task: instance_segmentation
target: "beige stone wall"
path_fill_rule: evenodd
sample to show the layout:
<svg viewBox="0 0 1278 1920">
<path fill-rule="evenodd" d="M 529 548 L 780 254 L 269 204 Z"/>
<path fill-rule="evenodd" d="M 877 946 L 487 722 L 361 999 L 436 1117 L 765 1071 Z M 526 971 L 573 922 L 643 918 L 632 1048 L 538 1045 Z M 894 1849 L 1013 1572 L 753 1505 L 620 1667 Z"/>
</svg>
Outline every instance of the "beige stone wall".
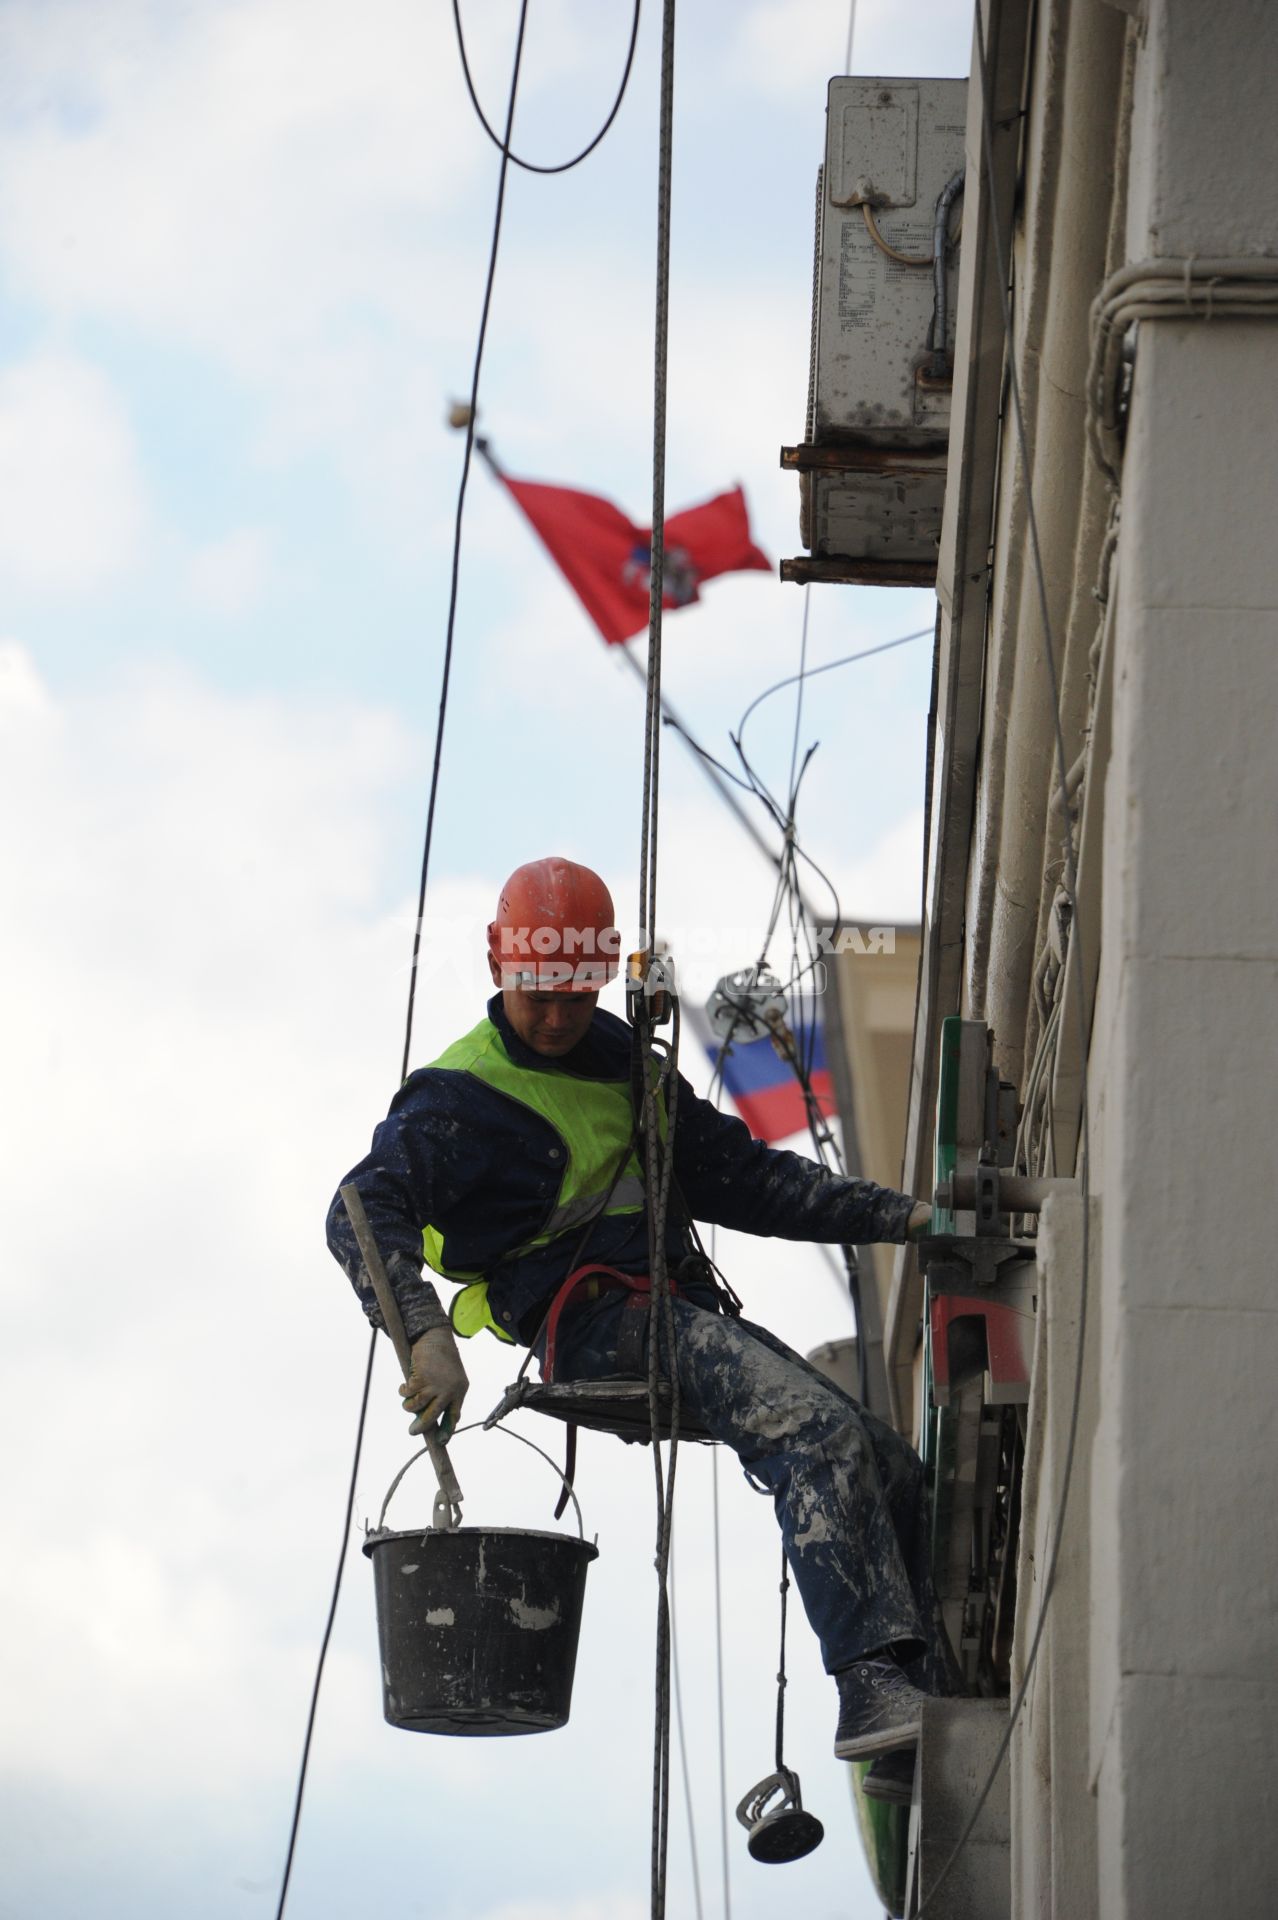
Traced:
<svg viewBox="0 0 1278 1920">
<path fill-rule="evenodd" d="M 1092 597 L 1111 496 L 1086 433 L 1088 305 L 1107 273 L 1128 260 L 1239 255 L 1278 262 L 1278 8 L 1268 0 L 1052 0 L 1038 8 L 987 1 L 993 45 L 1015 11 L 1032 27 L 1014 250 L 1015 354 L 1027 411 L 1028 475 L 1006 403 L 992 497 L 993 553 L 978 723 L 959 696 L 976 678 L 944 590 L 939 708 L 951 731 L 937 743 L 923 1017 L 913 1052 L 907 1183 L 920 1184 L 930 1156 L 927 1078 L 944 1014 L 961 1009 L 995 1028 L 1000 1069 L 1024 1091 L 1058 992 L 1060 1040 L 1049 1071 L 1057 1174 L 1076 1173 L 1081 1081 L 1076 1004 L 1050 970 L 1060 851 L 1051 714 L 1026 509 L 1033 489 L 1071 764 L 1078 755 L 1079 945 L 1092 1013 L 1088 1054 L 1090 1245 L 1084 1267 L 1080 1194 L 1055 1196 L 1041 1222 L 1039 1339 L 1027 1441 L 1014 1678 L 1027 1671 L 1062 1504 L 1083 1304 L 1089 1324 L 1058 1579 L 1011 1755 L 1013 1914 L 1067 1920 L 1159 1920 L 1218 1913 L 1258 1920 L 1278 1908 L 1278 1822 L 1269 1817 L 1278 1767 L 1278 1313 L 1269 1227 L 1278 1103 L 1278 318 L 1146 319 L 1131 339 L 1134 366 L 1109 614 Z M 904 1256 L 888 1309 L 888 1358 L 902 1403 L 921 1290 Z M 978 578 L 948 500 L 941 583 Z M 966 326 L 976 366 L 990 344 L 973 277 Z M 979 474 L 950 472 L 953 500 L 977 498 Z"/>
</svg>

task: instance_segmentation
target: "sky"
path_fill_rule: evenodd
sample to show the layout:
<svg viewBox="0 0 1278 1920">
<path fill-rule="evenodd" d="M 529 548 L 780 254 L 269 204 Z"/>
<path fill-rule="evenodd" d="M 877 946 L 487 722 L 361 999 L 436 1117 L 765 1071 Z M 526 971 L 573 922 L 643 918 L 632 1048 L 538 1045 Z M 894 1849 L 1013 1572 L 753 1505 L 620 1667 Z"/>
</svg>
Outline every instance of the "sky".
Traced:
<svg viewBox="0 0 1278 1920">
<path fill-rule="evenodd" d="M 0 740 L 6 1260 L 0 1393 L 8 1545 L 0 1569 L 0 1762 L 9 1812 L 0 1864 L 0 1920 L 247 1920 L 274 1913 L 311 1679 L 334 1569 L 365 1354 L 364 1321 L 323 1243 L 323 1211 L 396 1086 L 462 445 L 444 415 L 470 378 L 498 163 L 470 113 L 444 0 L 0 0 Z M 646 1450 L 583 1435 L 578 1491 L 601 1556 L 590 1572 L 572 1722 L 538 1741 L 446 1741 L 399 1734 L 382 1723 L 370 1577 L 357 1540 L 409 1450 L 389 1350 L 378 1353 L 353 1540 L 323 1693 L 288 1915 L 329 1920 L 376 1908 L 441 1920 L 637 1920 L 647 1909 L 654 1600 L 651 1464 Z M 797 489 L 777 450 L 801 438 L 807 381 L 813 184 L 848 22 L 844 0 L 684 0 L 677 54 L 667 500 L 673 511 L 740 481 L 770 557 L 799 552 Z M 640 692 L 485 472 L 474 472 L 465 523 L 456 646 L 413 1057 L 424 1064 L 480 1016 L 483 932 L 500 879 L 523 859 L 560 851 L 605 873 L 624 921 L 637 913 L 641 756 Z M 629 93 L 603 146 L 566 177 L 511 176 L 481 394 L 483 427 L 511 472 L 603 492 L 644 523 L 649 502 L 658 9 L 647 6 Z M 712 1542 L 718 1476 L 730 1802 L 772 1769 L 777 1565 L 775 1525 L 731 1459 L 688 1447 L 679 1467 L 675 1616 L 704 1912 L 722 1913 Z M 798 829 L 853 921 L 909 924 L 919 898 L 927 641 L 813 681 L 797 725 L 812 759 Z M 772 897 L 769 870 L 667 733 L 657 914 L 692 998 L 754 956 Z M 731 1913 L 752 1920 L 785 1899 L 814 1920 L 875 1914 L 832 1741 L 835 1697 L 798 1610 L 792 1617 L 787 1755 L 828 1838 L 805 1863 L 764 1869 L 730 1836 Z M 798 668 L 803 594 L 759 572 L 717 581 L 665 627 L 665 690 L 719 756 L 750 699 Z M 630 17 L 623 1 L 532 0 L 515 142 L 530 158 L 559 159 L 589 138 L 616 90 Z M 820 1251 L 720 1236 L 720 1258 L 748 1308 L 802 1350 L 852 1331 L 847 1305 Z M 959 0 L 860 0 L 853 68 L 874 74 L 966 72 L 971 13 Z M 456 1442 L 468 1524 L 552 1526 L 551 1470 L 498 1434 Z M 810 595 L 810 665 L 932 623 L 927 594 L 820 587 Z M 499 118 L 514 45 L 515 0 L 471 0 L 465 11 L 477 86 Z M 767 780 L 784 781 L 796 722 L 792 687 L 751 718 L 749 750 Z M 676 1777 L 669 1912 L 695 1913 L 690 1842 Z M 473 1345 L 470 1413 L 486 1413 L 513 1370 L 503 1349 Z M 406 1481 L 391 1518 L 411 1527 L 431 1506 L 424 1468 Z"/>
</svg>

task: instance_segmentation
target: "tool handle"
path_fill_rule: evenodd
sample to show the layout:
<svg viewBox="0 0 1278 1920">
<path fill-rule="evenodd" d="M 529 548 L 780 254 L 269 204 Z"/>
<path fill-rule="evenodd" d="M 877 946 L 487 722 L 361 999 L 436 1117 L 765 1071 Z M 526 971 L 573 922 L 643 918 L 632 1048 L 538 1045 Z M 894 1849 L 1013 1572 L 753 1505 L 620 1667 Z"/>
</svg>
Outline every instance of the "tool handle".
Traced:
<svg viewBox="0 0 1278 1920">
<path fill-rule="evenodd" d="M 412 1368 L 411 1345 L 374 1236 L 357 1190 L 351 1182 L 339 1189 L 388 1334 L 391 1339 L 405 1379 L 409 1378 Z M 459 1513 L 463 1496 L 446 1447 L 435 1429 L 428 1429 L 423 1436 L 444 1500 Z"/>
</svg>

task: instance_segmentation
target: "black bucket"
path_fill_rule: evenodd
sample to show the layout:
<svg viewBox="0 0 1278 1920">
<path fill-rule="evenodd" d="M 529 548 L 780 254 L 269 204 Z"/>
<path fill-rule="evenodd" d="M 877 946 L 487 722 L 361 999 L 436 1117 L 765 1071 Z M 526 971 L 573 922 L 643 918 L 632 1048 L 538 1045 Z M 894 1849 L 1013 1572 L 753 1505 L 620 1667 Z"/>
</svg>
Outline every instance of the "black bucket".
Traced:
<svg viewBox="0 0 1278 1920">
<path fill-rule="evenodd" d="M 382 1529 L 368 1534 L 363 1549 L 373 1562 L 385 1717 L 392 1726 L 420 1732 L 467 1736 L 509 1736 L 562 1728 L 569 1716 L 587 1569 L 598 1549 L 583 1539 L 545 1531 L 459 1527 L 396 1532 Z"/>
</svg>

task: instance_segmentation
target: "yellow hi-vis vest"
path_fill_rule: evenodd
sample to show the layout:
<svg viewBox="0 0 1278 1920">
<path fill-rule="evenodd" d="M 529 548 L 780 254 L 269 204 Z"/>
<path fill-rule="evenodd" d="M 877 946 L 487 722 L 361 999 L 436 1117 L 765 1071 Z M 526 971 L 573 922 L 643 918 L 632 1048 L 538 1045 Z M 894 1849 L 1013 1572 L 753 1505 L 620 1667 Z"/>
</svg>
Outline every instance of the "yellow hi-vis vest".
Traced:
<svg viewBox="0 0 1278 1920">
<path fill-rule="evenodd" d="M 632 1144 L 633 1113 L 629 1080 L 599 1081 L 577 1078 L 548 1064 L 544 1069 L 523 1068 L 512 1061 L 494 1024 L 487 1017 L 431 1064 L 433 1068 L 469 1072 L 502 1095 L 533 1111 L 556 1129 L 563 1166 L 554 1205 L 539 1232 L 502 1256 L 516 1258 L 580 1228 L 593 1217 L 640 1213 L 645 1203 L 641 1164 Z M 424 1259 L 441 1278 L 467 1283 L 453 1299 L 449 1316 L 456 1331 L 467 1339 L 486 1328 L 512 1345 L 514 1337 L 495 1321 L 488 1303 L 488 1282 L 484 1275 L 450 1268 L 442 1231 L 429 1225 L 423 1231 Z M 664 1100 L 659 1119 L 665 1136 Z"/>
</svg>

